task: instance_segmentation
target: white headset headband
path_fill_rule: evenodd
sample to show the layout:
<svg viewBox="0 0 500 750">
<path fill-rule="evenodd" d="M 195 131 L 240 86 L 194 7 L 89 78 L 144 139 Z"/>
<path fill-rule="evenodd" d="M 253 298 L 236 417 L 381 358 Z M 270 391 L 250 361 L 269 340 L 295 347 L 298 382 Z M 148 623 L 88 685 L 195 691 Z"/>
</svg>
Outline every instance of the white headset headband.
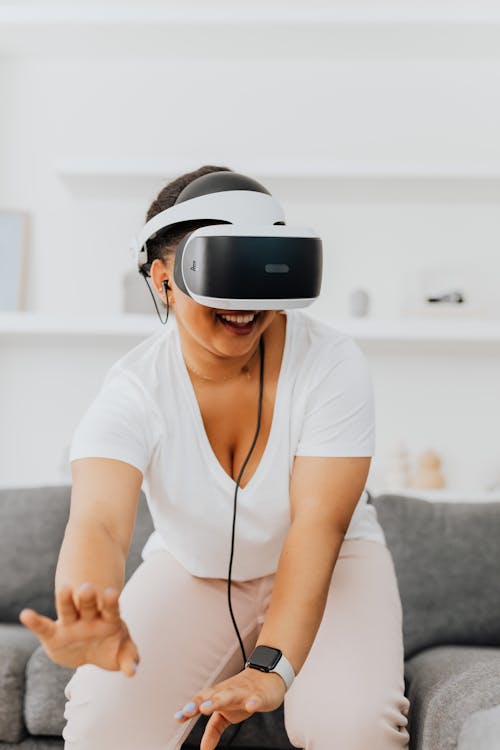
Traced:
<svg viewBox="0 0 500 750">
<path fill-rule="evenodd" d="M 215 220 L 246 224 L 263 225 L 272 225 L 276 223 L 285 221 L 283 208 L 277 200 L 269 194 L 251 190 L 232 190 L 211 193 L 190 199 L 174 205 L 156 215 L 146 223 L 138 235 L 132 238 L 130 248 L 140 269 L 147 260 L 147 250 L 144 244 L 159 231 L 173 224 L 185 221 L 196 220 Z"/>
</svg>

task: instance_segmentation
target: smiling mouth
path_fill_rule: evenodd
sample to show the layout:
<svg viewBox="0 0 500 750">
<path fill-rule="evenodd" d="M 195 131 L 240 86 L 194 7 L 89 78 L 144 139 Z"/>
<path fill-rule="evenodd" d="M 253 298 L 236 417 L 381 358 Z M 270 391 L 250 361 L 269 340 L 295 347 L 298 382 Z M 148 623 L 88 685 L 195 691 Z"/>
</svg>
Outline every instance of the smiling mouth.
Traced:
<svg viewBox="0 0 500 750">
<path fill-rule="evenodd" d="M 247 323 L 239 323 L 235 321 L 229 321 L 223 318 L 221 314 L 216 313 L 216 317 L 222 325 L 223 325 L 227 328 L 247 332 L 251 331 L 253 327 L 255 327 L 258 320 L 259 320 L 260 314 L 258 311 L 255 311 L 253 320 L 252 320 Z M 237 313 L 236 311 L 232 311 L 232 315 L 237 315 L 250 314 L 248 310 L 244 313 Z"/>
</svg>

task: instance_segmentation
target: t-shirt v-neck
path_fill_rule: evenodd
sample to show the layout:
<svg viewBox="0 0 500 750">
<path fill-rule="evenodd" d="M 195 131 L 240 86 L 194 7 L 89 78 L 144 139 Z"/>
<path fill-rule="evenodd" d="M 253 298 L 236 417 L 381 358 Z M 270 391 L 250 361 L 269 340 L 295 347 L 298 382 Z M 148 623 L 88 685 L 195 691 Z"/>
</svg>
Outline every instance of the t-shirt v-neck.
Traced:
<svg viewBox="0 0 500 750">
<path fill-rule="evenodd" d="M 203 421 L 199 405 L 182 353 L 179 331 L 176 325 L 174 330 L 175 344 L 175 350 L 177 357 L 176 365 L 184 393 L 194 422 L 195 432 L 198 437 L 202 452 L 213 475 L 222 487 L 234 491 L 237 482 L 223 468 L 214 451 L 208 437 Z M 276 435 L 280 421 L 285 375 L 288 364 L 291 341 L 293 334 L 293 323 L 295 319 L 293 315 L 286 314 L 285 339 L 277 385 L 271 426 L 264 452 L 254 473 L 245 487 L 238 486 L 238 493 L 248 494 L 262 481 L 274 450 L 274 445 L 277 439 Z M 256 401 L 256 411 L 259 405 Z"/>
<path fill-rule="evenodd" d="M 155 528 L 142 551 L 143 560 L 160 549 L 167 550 L 194 576 L 226 579 L 234 518 L 236 483 L 219 462 L 208 439 L 193 385 L 183 358 L 175 320 L 127 352 L 109 370 L 98 393 L 81 420 L 71 441 L 69 461 L 84 457 L 109 457 L 128 463 L 143 472 L 143 487 Z M 236 530 L 232 579 L 242 581 L 275 573 L 290 524 L 290 495 L 294 461 L 297 456 L 338 457 L 373 456 L 375 447 L 374 397 L 369 369 L 363 352 L 349 336 L 301 310 L 286 310 L 287 324 L 270 431 L 264 453 L 248 484 L 237 493 Z M 344 539 L 361 538 L 386 543 L 383 531 L 365 488 L 360 495 Z M 254 399 L 257 417 L 258 398 Z"/>
</svg>

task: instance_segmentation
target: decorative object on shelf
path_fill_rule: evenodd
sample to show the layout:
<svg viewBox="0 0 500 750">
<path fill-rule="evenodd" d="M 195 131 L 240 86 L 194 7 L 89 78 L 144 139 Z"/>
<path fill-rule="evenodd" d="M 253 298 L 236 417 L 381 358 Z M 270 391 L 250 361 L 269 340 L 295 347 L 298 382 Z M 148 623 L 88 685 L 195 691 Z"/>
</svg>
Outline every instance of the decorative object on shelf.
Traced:
<svg viewBox="0 0 500 750">
<path fill-rule="evenodd" d="M 423 268 L 418 271 L 407 272 L 403 285 L 406 290 L 405 302 L 402 308 L 403 316 L 459 318 L 485 318 L 491 316 L 493 310 L 488 310 L 487 304 L 488 296 L 494 304 L 492 291 L 489 287 L 490 283 L 471 263 L 462 263 L 458 264 L 451 262 L 447 264 Z"/>
<path fill-rule="evenodd" d="M 458 290 L 451 290 L 450 292 L 443 294 L 437 294 L 437 296 L 428 296 L 426 302 L 431 303 L 446 303 L 461 304 L 465 302 L 465 298 L 463 293 Z"/>
<path fill-rule="evenodd" d="M 153 302 L 146 286 L 145 282 L 135 268 L 126 272 L 122 278 L 122 311 L 127 313 L 152 314 L 154 311 Z"/>
<path fill-rule="evenodd" d="M 386 468 L 384 478 L 384 489 L 392 492 L 401 490 L 403 488 L 410 486 L 410 468 L 409 453 L 404 441 L 400 440 L 396 445 L 394 449 L 390 452 L 386 461 Z"/>
<path fill-rule="evenodd" d="M 24 309 L 25 293 L 25 283 L 27 244 L 27 213 L 20 211 L 0 211 L 0 311 L 16 311 Z"/>
<path fill-rule="evenodd" d="M 366 317 L 370 311 L 370 295 L 365 289 L 359 288 L 352 291 L 349 296 L 349 310 L 352 317 Z"/>
<path fill-rule="evenodd" d="M 490 492 L 500 492 L 500 469 L 497 474 L 495 479 L 489 484 L 485 487 L 485 491 Z"/>
<path fill-rule="evenodd" d="M 411 481 L 410 486 L 414 488 L 435 489 L 445 488 L 446 484 L 441 469 L 441 457 L 435 451 L 429 450 L 424 452 L 417 457 L 417 469 L 415 474 Z"/>
</svg>

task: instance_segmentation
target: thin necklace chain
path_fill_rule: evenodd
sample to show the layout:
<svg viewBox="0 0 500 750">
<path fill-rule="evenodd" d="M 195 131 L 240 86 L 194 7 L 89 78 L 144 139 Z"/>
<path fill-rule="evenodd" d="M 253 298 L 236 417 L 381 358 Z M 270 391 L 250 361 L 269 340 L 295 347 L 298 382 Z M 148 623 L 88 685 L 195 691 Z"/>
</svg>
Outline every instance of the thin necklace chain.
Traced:
<svg viewBox="0 0 500 750">
<path fill-rule="evenodd" d="M 235 375 L 227 376 L 223 378 L 212 378 L 202 374 L 196 369 L 191 365 L 190 365 L 184 355 L 184 359 L 186 365 L 190 371 L 206 380 L 218 382 L 234 379 L 238 377 L 242 374 L 246 374 L 248 381 L 251 375 L 248 365 L 255 355 L 259 348 L 258 345 L 247 362 L 241 367 L 239 372 Z"/>
</svg>

